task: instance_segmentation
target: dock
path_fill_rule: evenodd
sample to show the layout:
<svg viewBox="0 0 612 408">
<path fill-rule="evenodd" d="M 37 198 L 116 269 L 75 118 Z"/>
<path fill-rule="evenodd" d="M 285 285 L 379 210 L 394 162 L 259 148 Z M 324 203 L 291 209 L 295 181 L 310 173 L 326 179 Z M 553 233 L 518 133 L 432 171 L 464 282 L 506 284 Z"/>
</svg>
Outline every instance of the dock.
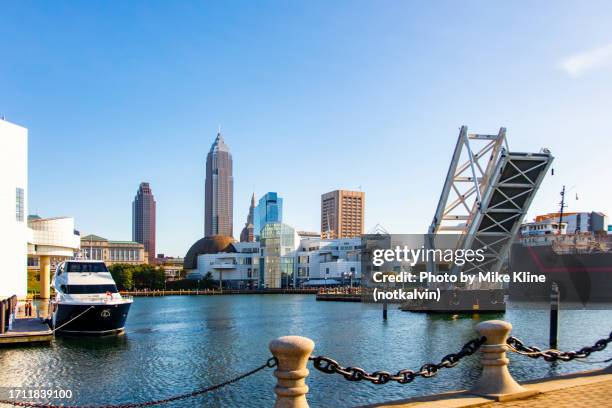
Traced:
<svg viewBox="0 0 612 408">
<path fill-rule="evenodd" d="M 14 345 L 36 343 L 49 343 L 53 340 L 54 334 L 44 318 L 36 317 L 26 317 L 22 314 L 18 313 L 18 304 L 16 295 L 8 298 L 0 299 L 0 345 Z"/>
<path fill-rule="evenodd" d="M 317 292 L 316 297 L 316 301 L 325 301 L 348 302 L 361 302 L 362 300 L 361 288 L 336 288 L 332 289 L 322 289 Z"/>
</svg>

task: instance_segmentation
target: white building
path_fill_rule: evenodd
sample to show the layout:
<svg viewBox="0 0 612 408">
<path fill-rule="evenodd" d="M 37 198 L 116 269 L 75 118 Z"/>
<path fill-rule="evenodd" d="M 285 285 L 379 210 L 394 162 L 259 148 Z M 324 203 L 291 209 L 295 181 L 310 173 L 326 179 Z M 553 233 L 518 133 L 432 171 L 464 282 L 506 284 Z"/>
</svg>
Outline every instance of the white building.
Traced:
<svg viewBox="0 0 612 408">
<path fill-rule="evenodd" d="M 211 245 L 212 238 L 205 238 L 195 243 L 186 257 L 185 268 L 190 279 L 203 279 L 209 272 L 216 283 L 222 281 L 224 287 L 237 288 L 273 288 L 359 284 L 361 277 L 361 238 L 326 240 L 314 237 L 306 237 L 299 240 L 292 228 L 285 225 L 272 223 L 267 225 L 268 231 L 264 231 L 262 242 L 236 242 Z"/>
<path fill-rule="evenodd" d="M 0 241 L 0 246 L 3 250 L 4 256 L 3 264 L 0 270 L 0 296 L 9 296 L 15 294 L 20 297 L 24 297 L 27 292 L 27 255 L 29 231 L 27 226 L 28 200 L 28 133 L 27 129 L 0 119 L 0 224 L 1 228 Z"/>
<path fill-rule="evenodd" d="M 296 254 L 297 276 L 300 285 L 313 286 L 322 286 L 326 285 L 358 283 L 361 278 L 361 256 L 362 242 L 360 238 L 333 239 L 325 239 L 307 238 L 301 240 L 300 245 Z"/>
<path fill-rule="evenodd" d="M 30 238 L 28 241 L 28 256 L 33 262 L 28 262 L 28 264 L 37 265 L 40 276 L 40 297 L 47 300 L 50 296 L 50 283 L 51 275 L 54 271 L 57 264 L 64 260 L 73 258 L 75 254 L 80 248 L 80 237 L 76 231 L 74 218 L 70 217 L 64 217 L 42 218 L 35 216 L 30 216 L 28 222 L 30 233 Z"/>
<path fill-rule="evenodd" d="M 227 288 L 233 288 L 237 289 L 248 288 L 257 288 L 259 279 L 259 242 L 235 242 L 223 248 L 223 252 L 207 253 L 201 253 L 197 255 L 197 268 L 188 271 L 188 279 L 203 279 L 209 272 L 213 280 Z M 184 258 L 189 260 L 189 255 Z M 186 269 L 188 269 L 187 263 L 185 263 Z"/>
</svg>

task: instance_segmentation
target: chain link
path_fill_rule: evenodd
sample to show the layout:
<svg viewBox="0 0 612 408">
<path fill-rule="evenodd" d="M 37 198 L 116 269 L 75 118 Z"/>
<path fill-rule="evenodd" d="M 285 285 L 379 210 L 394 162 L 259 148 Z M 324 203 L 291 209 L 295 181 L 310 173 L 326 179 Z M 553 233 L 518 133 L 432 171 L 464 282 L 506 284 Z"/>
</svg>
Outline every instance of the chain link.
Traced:
<svg viewBox="0 0 612 408">
<path fill-rule="evenodd" d="M 147 407 L 165 404 L 179 400 L 195 397 L 206 393 L 214 391 L 243 379 L 260 371 L 266 368 L 272 368 L 278 366 L 278 361 L 275 357 L 271 357 L 266 363 L 254 369 L 227 381 L 199 390 L 163 399 L 138 403 L 134 403 L 103 405 L 67 405 L 63 404 L 59 405 L 54 405 L 46 403 L 28 402 L 9 400 L 0 400 L 0 404 L 5 404 L 22 407 L 37 408 L 134 408 Z"/>
<path fill-rule="evenodd" d="M 583 359 L 589 357 L 591 353 L 604 350 L 611 341 L 612 343 L 612 331 L 608 337 L 608 338 L 598 340 L 593 346 L 588 347 L 584 347 L 577 351 L 566 351 L 566 352 L 553 349 L 542 350 L 534 346 L 531 347 L 524 345 L 522 341 L 515 337 L 509 337 L 507 340 L 507 344 L 511 351 L 536 359 L 541 357 L 546 361 L 550 362 L 555 361 L 562 361 L 566 362 L 576 359 Z"/>
<path fill-rule="evenodd" d="M 411 382 L 418 377 L 430 378 L 436 375 L 441 368 L 450 368 L 456 366 L 462 358 L 469 356 L 475 353 L 486 340 L 485 336 L 471 340 L 465 344 L 459 352 L 449 354 L 443 357 L 439 364 L 431 363 L 425 364 L 417 371 L 407 369 L 401 370 L 394 374 L 387 371 L 376 371 L 369 373 L 363 369 L 358 367 L 343 367 L 337 361 L 325 356 L 318 356 L 309 358 L 317 370 L 327 374 L 339 374 L 349 381 L 368 381 L 374 384 L 385 384 L 391 381 L 397 382 L 401 384 L 406 384 Z"/>
</svg>

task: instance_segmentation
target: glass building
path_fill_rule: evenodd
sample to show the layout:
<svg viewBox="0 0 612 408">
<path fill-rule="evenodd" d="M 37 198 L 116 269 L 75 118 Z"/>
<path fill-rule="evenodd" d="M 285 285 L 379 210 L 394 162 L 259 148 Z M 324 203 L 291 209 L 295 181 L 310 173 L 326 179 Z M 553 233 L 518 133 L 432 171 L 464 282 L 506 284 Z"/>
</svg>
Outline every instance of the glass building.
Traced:
<svg viewBox="0 0 612 408">
<path fill-rule="evenodd" d="M 299 244 L 299 238 L 293 228 L 285 224 L 273 222 L 265 225 L 261 231 L 260 240 L 261 255 L 260 268 L 260 287 L 267 288 L 280 288 L 295 287 L 295 252 Z"/>
<path fill-rule="evenodd" d="M 254 217 L 254 232 L 256 237 L 259 237 L 263 228 L 269 223 L 282 223 L 282 215 L 283 199 L 275 192 L 269 192 L 261 197 L 255 210 Z"/>
</svg>

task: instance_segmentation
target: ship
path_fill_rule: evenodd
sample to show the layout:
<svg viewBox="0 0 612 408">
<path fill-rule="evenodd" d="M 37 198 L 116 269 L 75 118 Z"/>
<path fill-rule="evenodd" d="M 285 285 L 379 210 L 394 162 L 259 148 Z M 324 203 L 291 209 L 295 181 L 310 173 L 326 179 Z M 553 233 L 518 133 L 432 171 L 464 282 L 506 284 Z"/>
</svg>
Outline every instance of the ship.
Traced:
<svg viewBox="0 0 612 408">
<path fill-rule="evenodd" d="M 104 262 L 78 259 L 61 262 L 57 267 L 53 284 L 56 293 L 55 298 L 51 303 L 52 317 L 51 321 L 53 329 L 60 334 L 77 335 L 99 335 L 118 334 L 123 332 L 128 313 L 134 299 L 120 294 L 113 279 Z"/>
<path fill-rule="evenodd" d="M 578 302 L 583 305 L 612 302 L 612 238 L 604 232 L 588 232 L 567 234 L 559 223 L 541 221 L 524 225 L 521 234 L 511 248 L 509 259 L 511 271 L 524 271 L 544 276 L 544 283 L 523 283 L 511 281 L 508 289 L 509 299 L 516 301 L 548 301 L 551 295 L 553 282 L 558 286 L 560 302 Z M 531 231 L 541 231 L 535 236 Z"/>
</svg>

